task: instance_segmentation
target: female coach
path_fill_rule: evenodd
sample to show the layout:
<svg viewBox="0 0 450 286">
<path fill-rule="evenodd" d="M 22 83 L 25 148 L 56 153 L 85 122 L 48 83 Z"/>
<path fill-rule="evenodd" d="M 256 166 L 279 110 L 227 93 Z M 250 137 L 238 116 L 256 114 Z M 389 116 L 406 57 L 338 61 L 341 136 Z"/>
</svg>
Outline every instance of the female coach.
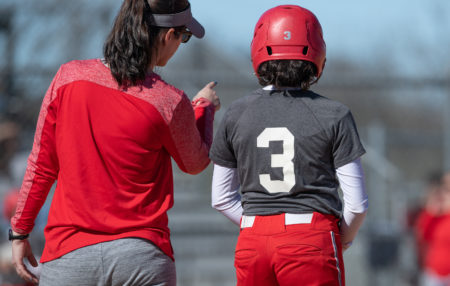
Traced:
<svg viewBox="0 0 450 286">
<path fill-rule="evenodd" d="M 175 160 L 182 171 L 192 174 L 200 173 L 209 163 L 208 153 L 212 140 L 214 111 L 221 106 L 213 88 L 215 83 L 209 83 L 190 101 L 184 92 L 163 81 L 152 69 L 156 66 L 164 66 L 174 54 L 181 43 L 186 43 L 192 35 L 202 39 L 205 30 L 192 16 L 188 0 L 125 0 L 104 46 L 104 60 L 97 59 L 70 62 L 61 66 L 44 98 L 37 124 L 36 133 L 15 216 L 11 220 L 10 240 L 12 240 L 13 262 L 19 275 L 30 282 L 38 283 L 38 279 L 25 268 L 23 259 L 27 258 L 33 266 L 37 265 L 27 238 L 33 227 L 35 219 L 56 179 L 57 183 L 45 231 L 46 244 L 41 259 L 43 264 L 39 284 L 47 285 L 175 285 L 176 280 L 167 213 L 173 204 L 173 184 L 171 158 Z"/>
</svg>

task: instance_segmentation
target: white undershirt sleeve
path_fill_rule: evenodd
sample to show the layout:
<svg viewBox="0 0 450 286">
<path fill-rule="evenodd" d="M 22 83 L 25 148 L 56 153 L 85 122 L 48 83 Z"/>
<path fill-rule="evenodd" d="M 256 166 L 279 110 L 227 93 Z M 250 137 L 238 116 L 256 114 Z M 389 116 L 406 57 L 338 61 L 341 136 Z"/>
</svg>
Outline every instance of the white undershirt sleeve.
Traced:
<svg viewBox="0 0 450 286">
<path fill-rule="evenodd" d="M 215 163 L 214 168 L 212 183 L 212 207 L 220 212 L 233 222 L 238 225 L 240 224 L 240 220 L 243 212 L 241 204 L 241 198 L 239 193 L 240 183 L 237 170 L 236 168 L 229 168 L 220 166 Z"/>
<path fill-rule="evenodd" d="M 358 159 L 337 169 L 336 172 L 343 194 L 344 206 L 343 215 L 343 219 L 341 223 L 341 238 L 344 249 L 349 247 L 356 236 L 365 218 L 368 207 L 368 197 L 365 189 L 363 169 L 359 157 Z"/>
</svg>

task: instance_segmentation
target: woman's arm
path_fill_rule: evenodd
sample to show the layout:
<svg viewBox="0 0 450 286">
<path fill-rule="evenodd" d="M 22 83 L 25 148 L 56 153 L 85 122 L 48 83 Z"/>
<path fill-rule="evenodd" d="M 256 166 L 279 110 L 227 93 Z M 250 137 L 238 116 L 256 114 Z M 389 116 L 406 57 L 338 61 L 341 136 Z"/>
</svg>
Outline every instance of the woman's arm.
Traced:
<svg viewBox="0 0 450 286">
<path fill-rule="evenodd" d="M 18 199 L 15 214 L 11 220 L 12 234 L 16 236 L 30 233 L 33 229 L 35 220 L 46 199 L 49 192 L 59 173 L 59 164 L 56 149 L 55 135 L 57 111 L 57 82 L 61 73 L 61 68 L 54 78 L 44 98 L 41 108 L 37 124 L 32 150 L 28 160 L 26 171 Z M 34 268 L 38 265 L 27 238 L 23 240 L 13 240 L 12 245 L 12 262 L 16 270 L 20 277 L 37 285 L 39 280 L 34 274 L 27 269 L 24 263 L 26 257 Z"/>
<path fill-rule="evenodd" d="M 208 165 L 210 161 L 208 154 L 213 140 L 213 125 L 215 110 L 221 107 L 214 90 L 215 83 L 212 82 L 207 85 L 199 92 L 200 96 L 196 96 L 193 102 L 190 102 L 185 94 L 173 112 L 173 116 L 169 124 L 169 140 L 166 140 L 165 146 L 182 171 L 191 174 L 197 174 L 204 170 Z"/>
<path fill-rule="evenodd" d="M 11 220 L 11 227 L 14 232 L 21 234 L 27 234 L 33 230 L 35 220 L 46 199 L 49 192 L 59 173 L 59 164 L 56 149 L 55 135 L 57 111 L 57 89 L 61 72 L 61 68 L 54 78 L 44 98 L 39 115 L 32 150 L 28 158 L 28 163 L 19 195 L 15 214 Z"/>
</svg>

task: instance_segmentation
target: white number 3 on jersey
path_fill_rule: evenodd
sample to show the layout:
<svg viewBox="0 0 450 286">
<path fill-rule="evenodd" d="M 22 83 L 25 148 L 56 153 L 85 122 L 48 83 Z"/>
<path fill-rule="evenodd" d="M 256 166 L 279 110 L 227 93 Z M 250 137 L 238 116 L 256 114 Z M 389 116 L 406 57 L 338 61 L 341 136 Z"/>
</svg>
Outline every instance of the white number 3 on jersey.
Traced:
<svg viewBox="0 0 450 286">
<path fill-rule="evenodd" d="M 266 128 L 257 138 L 257 148 L 268 148 L 270 141 L 283 141 L 283 154 L 271 154 L 271 167 L 276 168 L 278 167 L 283 169 L 283 180 L 271 180 L 270 174 L 260 174 L 259 177 L 260 183 L 269 193 L 289 192 L 295 184 L 295 177 L 293 160 L 294 158 L 294 143 L 295 139 L 292 133 L 286 127 L 280 127 L 276 128 Z"/>
</svg>

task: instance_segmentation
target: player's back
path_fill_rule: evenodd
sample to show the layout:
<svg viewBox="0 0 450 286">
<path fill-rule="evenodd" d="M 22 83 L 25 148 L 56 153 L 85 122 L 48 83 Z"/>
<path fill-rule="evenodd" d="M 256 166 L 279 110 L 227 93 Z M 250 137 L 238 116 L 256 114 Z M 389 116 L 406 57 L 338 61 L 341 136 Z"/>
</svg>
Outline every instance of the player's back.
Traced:
<svg viewBox="0 0 450 286">
<path fill-rule="evenodd" d="M 241 184 L 242 198 L 245 215 L 275 214 L 283 212 L 300 213 L 318 211 L 339 216 L 342 207 L 337 193 L 338 183 L 335 177 L 335 168 L 350 162 L 363 153 L 363 148 L 352 149 L 348 141 L 354 142 L 358 138 L 350 110 L 344 105 L 310 91 L 296 90 L 283 90 L 279 91 L 259 89 L 250 95 L 234 102 L 225 115 L 224 122 L 231 149 L 238 165 L 229 165 L 228 154 L 212 150 L 214 161 L 227 167 L 238 167 Z"/>
</svg>

